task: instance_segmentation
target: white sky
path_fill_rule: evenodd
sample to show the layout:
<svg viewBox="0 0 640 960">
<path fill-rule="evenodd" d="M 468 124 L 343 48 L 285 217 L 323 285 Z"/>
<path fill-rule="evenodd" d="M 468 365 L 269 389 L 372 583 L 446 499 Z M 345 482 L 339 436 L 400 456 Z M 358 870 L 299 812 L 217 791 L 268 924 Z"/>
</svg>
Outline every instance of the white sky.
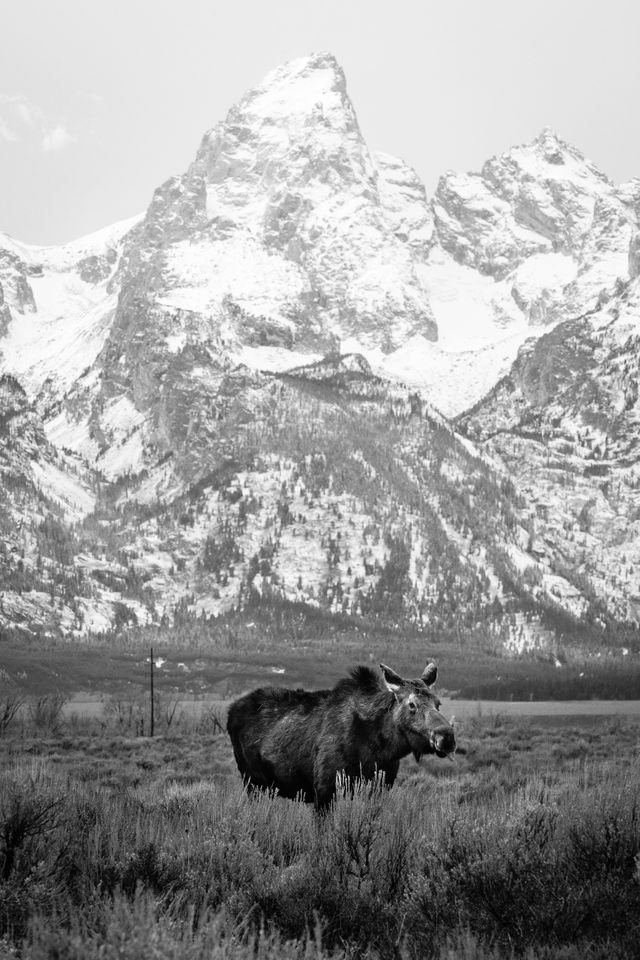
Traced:
<svg viewBox="0 0 640 960">
<path fill-rule="evenodd" d="M 0 0 L 0 230 L 32 243 L 61 243 L 144 210 L 155 187 L 169 176 L 186 170 L 204 132 L 225 116 L 229 106 L 280 62 L 320 50 L 332 51 L 346 71 L 348 89 L 369 146 L 403 157 L 417 169 L 431 194 L 444 170 L 477 170 L 488 157 L 534 138 L 545 125 L 580 149 L 616 182 L 640 175 L 640 125 L 637 118 L 640 89 L 640 2 L 634 0 L 367 0 L 42 0 Z"/>
</svg>

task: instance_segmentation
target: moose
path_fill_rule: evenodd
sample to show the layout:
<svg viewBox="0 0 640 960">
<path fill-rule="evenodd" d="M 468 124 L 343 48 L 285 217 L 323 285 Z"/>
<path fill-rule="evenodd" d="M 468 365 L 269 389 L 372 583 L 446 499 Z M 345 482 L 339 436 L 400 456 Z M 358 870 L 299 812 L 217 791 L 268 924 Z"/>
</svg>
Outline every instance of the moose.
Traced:
<svg viewBox="0 0 640 960">
<path fill-rule="evenodd" d="M 453 726 L 439 713 L 440 701 L 431 688 L 437 677 L 437 665 L 429 663 L 419 679 L 404 679 L 388 666 L 380 663 L 381 673 L 367 666 L 357 666 L 331 689 L 313 691 L 267 687 L 256 689 L 233 702 L 229 708 L 227 726 L 238 767 L 248 790 L 271 789 L 286 798 L 301 797 L 321 811 L 328 806 L 335 793 L 336 775 L 341 771 L 350 778 L 361 777 L 369 781 L 380 774 L 389 788 L 394 784 L 401 759 L 412 752 L 417 762 L 423 754 L 433 753 L 442 758 L 450 757 L 456 746 Z"/>
</svg>

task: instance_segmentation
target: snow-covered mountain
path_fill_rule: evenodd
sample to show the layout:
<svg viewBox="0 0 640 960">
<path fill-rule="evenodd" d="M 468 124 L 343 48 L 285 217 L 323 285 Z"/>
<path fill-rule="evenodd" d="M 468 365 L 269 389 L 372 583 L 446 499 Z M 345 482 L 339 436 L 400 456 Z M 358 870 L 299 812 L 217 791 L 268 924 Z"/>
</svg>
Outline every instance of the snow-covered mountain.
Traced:
<svg viewBox="0 0 640 960">
<path fill-rule="evenodd" d="M 525 338 L 592 309 L 629 279 L 630 262 L 640 261 L 640 178 L 618 187 L 576 150 L 545 129 L 534 141 L 488 161 L 479 174 L 444 174 L 430 202 L 416 173 L 398 158 L 369 151 L 362 137 L 341 68 L 329 54 L 293 60 L 274 71 L 229 111 L 228 117 L 205 136 L 190 169 L 159 187 L 144 217 L 61 248 L 32 248 L 0 236 L 0 279 L 5 297 L 0 309 L 32 320 L 1 321 L 9 333 L 2 343 L 5 368 L 36 392 L 52 370 L 63 392 L 108 342 L 138 341 L 152 311 L 156 352 L 177 353 L 185 342 L 215 342 L 232 360 L 260 370 L 283 370 L 333 351 L 363 352 L 375 370 L 418 386 L 446 415 L 457 415 L 477 402 L 509 368 Z"/>
<path fill-rule="evenodd" d="M 582 560 L 550 464 L 550 445 L 586 428 L 575 411 L 591 404 L 591 420 L 625 437 L 615 463 L 633 478 L 635 424 L 631 399 L 637 378 L 631 343 L 640 260 L 640 179 L 617 188 L 581 154 L 549 132 L 486 163 L 480 174 L 444 174 L 431 200 L 413 169 L 389 154 L 372 153 L 363 140 L 341 68 L 329 54 L 295 60 L 272 72 L 205 135 L 189 169 L 158 187 L 145 214 L 60 248 L 33 248 L 0 234 L 0 375 L 32 427 L 0 435 L 0 468 L 30 495 L 18 502 L 7 483 L 0 499 L 10 551 L 5 554 L 0 624 L 85 633 L 177 615 L 213 615 L 256 596 L 278 596 L 351 612 L 411 618 L 435 629 L 483 631 L 512 645 L 548 638 L 555 610 L 589 622 L 638 618 L 634 604 L 623 599 L 631 579 L 592 576 Z M 562 469 L 585 478 L 571 511 L 579 516 L 601 480 L 583 448 L 580 462 Z M 52 614 L 45 617 L 11 601 L 19 583 L 23 599 L 31 575 L 31 593 L 50 594 Z M 635 543 L 634 497 L 615 486 L 615 505 L 630 524 L 623 540 Z M 532 417 L 543 423 L 533 459 L 526 426 Z"/>
<path fill-rule="evenodd" d="M 426 259 L 423 273 L 440 336 L 437 345 L 415 341 L 384 359 L 385 368 L 424 386 L 445 414 L 456 415 L 476 403 L 509 368 L 524 340 L 562 321 L 578 317 L 619 293 L 636 264 L 640 223 L 640 178 L 617 187 L 578 151 L 546 129 L 531 144 L 516 147 L 486 163 L 480 174 L 444 174 L 433 199 L 434 241 Z"/>
<path fill-rule="evenodd" d="M 527 342 L 509 373 L 470 413 L 463 416 L 457 425 L 510 473 L 519 490 L 537 510 L 530 529 L 533 554 L 550 568 L 567 572 L 570 592 L 584 605 L 589 597 L 595 598 L 620 620 L 640 618 L 640 409 L 638 390 L 640 367 L 640 277 L 635 278 L 615 297 L 590 314 L 560 324 L 536 341 Z M 566 591 L 567 585 L 556 584 L 556 592 Z"/>
<path fill-rule="evenodd" d="M 113 334 L 120 343 L 122 329 L 135 338 L 133 326 L 147 323 L 137 304 L 154 310 L 169 352 L 174 353 L 188 340 L 216 339 L 243 360 L 245 351 L 261 345 L 322 353 L 351 336 L 358 336 L 367 347 L 390 349 L 416 333 L 435 339 L 436 332 L 426 291 L 416 268 L 431 226 L 424 191 L 415 174 L 400 163 L 385 157 L 376 162 L 363 141 L 340 67 L 331 56 L 320 55 L 287 64 L 272 73 L 230 110 L 226 120 L 206 134 L 189 170 L 159 187 L 126 257 L 120 280 L 128 295 L 121 298 Z"/>
</svg>

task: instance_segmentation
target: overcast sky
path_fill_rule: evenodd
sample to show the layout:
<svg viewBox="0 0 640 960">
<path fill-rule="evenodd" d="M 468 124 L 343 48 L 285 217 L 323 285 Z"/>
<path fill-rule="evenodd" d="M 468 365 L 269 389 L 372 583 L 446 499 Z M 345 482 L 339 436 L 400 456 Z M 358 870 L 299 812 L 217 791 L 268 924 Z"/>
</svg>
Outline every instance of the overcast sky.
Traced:
<svg viewBox="0 0 640 960">
<path fill-rule="evenodd" d="M 616 182 L 640 175 L 640 124 L 637 119 L 640 88 L 640 4 L 635 0 L 349 0 L 93 0 L 3 0 L 0 9 L 0 230 L 32 243 L 61 243 L 145 210 L 154 188 L 169 176 L 186 170 L 204 132 L 225 116 L 228 108 L 269 70 L 286 60 L 324 49 L 334 53 L 346 72 L 348 89 L 369 146 L 403 157 L 417 169 L 431 194 L 444 170 L 476 171 L 488 157 L 534 138 L 545 125 L 579 148 Z"/>
</svg>

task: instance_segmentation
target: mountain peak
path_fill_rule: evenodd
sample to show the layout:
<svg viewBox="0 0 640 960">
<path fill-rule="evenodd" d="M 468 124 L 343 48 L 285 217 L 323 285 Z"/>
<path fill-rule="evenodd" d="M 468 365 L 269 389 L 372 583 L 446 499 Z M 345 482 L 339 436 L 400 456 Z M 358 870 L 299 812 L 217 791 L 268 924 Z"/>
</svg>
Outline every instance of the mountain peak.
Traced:
<svg viewBox="0 0 640 960">
<path fill-rule="evenodd" d="M 564 164 L 564 153 L 568 150 L 568 145 L 558 137 L 556 133 L 550 127 L 545 127 L 535 139 L 532 144 L 539 154 L 549 163 L 560 165 Z"/>
<path fill-rule="evenodd" d="M 320 72 L 344 80 L 344 71 L 333 54 L 327 51 L 319 51 L 303 56 L 294 58 L 278 65 L 267 74 L 259 86 L 265 86 L 277 82 L 282 82 L 288 79 L 293 81 L 311 73 Z"/>
<path fill-rule="evenodd" d="M 489 161 L 488 166 L 505 158 L 517 164 L 524 173 L 541 178 L 549 178 L 553 180 L 565 180 L 580 181 L 591 192 L 599 193 L 603 188 L 608 190 L 611 185 L 609 179 L 596 165 L 589 161 L 581 150 L 559 137 L 555 131 L 545 126 L 534 140 L 527 144 L 512 148 L 502 158 Z"/>
<path fill-rule="evenodd" d="M 231 177 L 237 180 L 256 177 L 265 184 L 292 179 L 291 163 L 295 169 L 299 161 L 330 157 L 332 170 L 340 167 L 339 156 L 346 149 L 365 169 L 363 174 L 373 180 L 374 174 L 370 159 L 359 129 L 355 112 L 347 93 L 344 73 L 332 53 L 320 52 L 288 61 L 272 70 L 230 109 L 225 120 L 205 134 L 194 170 L 210 182 L 219 183 Z"/>
<path fill-rule="evenodd" d="M 326 115 L 327 110 L 346 103 L 350 106 L 346 92 L 346 82 L 344 72 L 333 55 L 325 51 L 287 61 L 269 72 L 259 84 L 247 93 L 238 106 L 241 111 L 249 110 L 251 114 L 278 121 L 301 115 L 320 113 Z"/>
</svg>

